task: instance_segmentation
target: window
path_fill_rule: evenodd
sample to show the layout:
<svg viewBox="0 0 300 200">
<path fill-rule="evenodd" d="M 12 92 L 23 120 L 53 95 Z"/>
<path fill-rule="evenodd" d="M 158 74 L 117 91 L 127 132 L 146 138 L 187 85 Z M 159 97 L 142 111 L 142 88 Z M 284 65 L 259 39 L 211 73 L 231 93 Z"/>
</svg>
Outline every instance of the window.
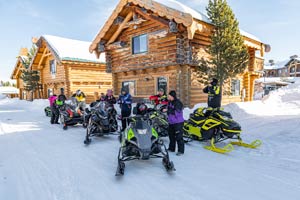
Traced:
<svg viewBox="0 0 300 200">
<path fill-rule="evenodd" d="M 122 82 L 122 88 L 125 88 L 129 93 L 130 94 L 133 96 L 137 95 L 136 94 L 135 81 L 126 81 Z"/>
<path fill-rule="evenodd" d="M 168 81 L 167 77 L 158 77 L 157 80 L 157 91 L 159 91 L 159 89 L 162 89 L 160 88 L 164 89 L 165 93 L 167 93 L 168 87 Z"/>
<path fill-rule="evenodd" d="M 294 73 L 295 71 L 295 67 L 291 67 L 290 69 L 290 73 Z"/>
<path fill-rule="evenodd" d="M 231 82 L 231 95 L 234 96 L 240 96 L 240 80 L 234 79 L 232 79 Z"/>
<path fill-rule="evenodd" d="M 51 75 L 55 75 L 56 73 L 56 64 L 55 60 L 50 60 L 50 71 Z"/>
<path fill-rule="evenodd" d="M 48 98 L 53 95 L 53 90 L 52 89 L 48 89 L 47 91 L 48 95 Z"/>
<path fill-rule="evenodd" d="M 143 35 L 137 36 L 132 38 L 132 53 L 135 54 L 145 53 L 148 52 L 148 38 L 147 34 L 145 34 Z"/>
</svg>

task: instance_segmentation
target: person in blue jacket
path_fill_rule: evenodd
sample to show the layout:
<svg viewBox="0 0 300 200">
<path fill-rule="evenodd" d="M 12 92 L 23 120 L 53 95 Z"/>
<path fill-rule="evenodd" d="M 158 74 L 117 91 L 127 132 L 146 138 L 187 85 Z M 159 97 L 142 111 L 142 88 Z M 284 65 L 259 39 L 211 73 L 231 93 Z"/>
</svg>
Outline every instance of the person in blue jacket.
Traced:
<svg viewBox="0 0 300 200">
<path fill-rule="evenodd" d="M 122 88 L 121 93 L 118 100 L 118 104 L 120 104 L 121 112 L 122 127 L 121 132 L 122 132 L 126 129 L 127 123 L 127 116 L 128 118 L 131 114 L 132 106 L 132 97 L 126 89 L 127 88 Z"/>
</svg>

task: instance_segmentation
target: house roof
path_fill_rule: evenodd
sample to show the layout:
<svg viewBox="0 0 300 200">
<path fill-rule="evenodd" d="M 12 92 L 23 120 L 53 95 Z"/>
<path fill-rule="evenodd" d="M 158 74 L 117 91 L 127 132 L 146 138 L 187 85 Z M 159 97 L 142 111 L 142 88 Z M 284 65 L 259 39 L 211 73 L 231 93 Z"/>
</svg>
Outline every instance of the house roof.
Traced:
<svg viewBox="0 0 300 200">
<path fill-rule="evenodd" d="M 300 62 L 300 58 L 293 58 L 291 59 L 292 58 L 281 61 L 277 62 L 273 65 L 267 64 L 265 64 L 264 69 L 269 70 L 274 70 L 281 69 L 289 65 L 292 61 L 296 61 Z"/>
<path fill-rule="evenodd" d="M 14 69 L 11 75 L 11 79 L 15 79 L 17 75 L 20 70 L 20 66 L 25 68 L 24 64 L 28 58 L 27 56 L 18 56 L 17 59 Z M 18 64 L 20 63 L 21 65 Z"/>
<path fill-rule="evenodd" d="M 38 47 L 42 40 L 44 40 L 48 45 L 48 46 L 58 58 L 62 61 L 71 61 L 86 62 L 90 62 L 105 63 L 105 54 L 103 53 L 101 54 L 99 59 L 97 59 L 95 55 L 90 53 L 89 52 L 89 48 L 90 42 L 83 41 L 70 39 L 51 35 L 42 35 L 37 43 Z"/>
<path fill-rule="evenodd" d="M 175 0 L 120 0 L 120 1 L 116 8 L 104 25 L 103 27 L 97 35 L 91 45 L 89 50 L 92 52 L 97 49 L 97 45 L 103 38 L 110 29 L 114 22 L 114 21 L 118 16 L 127 4 L 130 3 L 134 4 L 151 11 L 155 13 L 161 17 L 164 17 L 170 20 L 174 20 L 176 23 L 181 24 L 188 28 L 188 35 L 190 39 L 192 39 L 196 31 L 201 30 L 199 31 L 206 29 L 201 22 L 211 25 L 210 21 L 206 15 L 187 6 Z M 240 31 L 243 36 L 262 44 L 261 40 L 251 34 L 250 34 L 242 30 Z"/>
</svg>

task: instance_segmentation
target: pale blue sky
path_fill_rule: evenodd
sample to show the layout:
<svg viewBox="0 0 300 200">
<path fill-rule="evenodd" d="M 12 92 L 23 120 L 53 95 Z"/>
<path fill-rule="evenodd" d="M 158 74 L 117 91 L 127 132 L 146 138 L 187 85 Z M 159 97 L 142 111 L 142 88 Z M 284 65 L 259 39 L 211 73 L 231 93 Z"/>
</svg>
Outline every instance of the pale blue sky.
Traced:
<svg viewBox="0 0 300 200">
<path fill-rule="evenodd" d="M 119 0 L 53 0 L 49 1 L 41 0 L 0 0 L 0 45 L 1 49 L 0 58 L 0 79 L 8 81 L 16 61 L 16 57 L 21 47 L 31 47 L 31 37 L 46 34 L 55 35 L 79 40 L 92 41 L 92 40 L 117 4 Z M 300 54 L 299 48 L 300 44 L 299 36 L 300 30 L 300 16 L 299 12 L 300 4 L 300 0 L 227 0 L 234 11 L 240 23 L 240 28 L 258 37 L 264 42 L 272 46 L 272 51 L 265 56 L 266 60 L 273 59 L 276 61 L 285 59 L 294 54 Z M 208 0 L 178 0 L 181 2 L 197 10 L 204 11 L 207 4 Z"/>
</svg>

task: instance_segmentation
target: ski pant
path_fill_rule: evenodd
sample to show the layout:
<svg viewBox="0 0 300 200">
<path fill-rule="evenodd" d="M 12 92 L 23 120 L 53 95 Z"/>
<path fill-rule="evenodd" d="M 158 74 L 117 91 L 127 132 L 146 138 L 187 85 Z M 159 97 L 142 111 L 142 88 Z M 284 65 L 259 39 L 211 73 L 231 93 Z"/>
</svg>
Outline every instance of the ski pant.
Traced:
<svg viewBox="0 0 300 200">
<path fill-rule="evenodd" d="M 169 149 L 171 151 L 175 151 L 176 147 L 176 143 L 177 141 L 178 152 L 183 153 L 184 153 L 184 148 L 183 131 L 183 122 L 181 123 L 173 124 L 169 124 L 169 140 L 170 138 Z"/>
<path fill-rule="evenodd" d="M 131 112 L 129 111 L 121 111 L 122 121 L 122 131 L 124 131 L 126 129 L 127 125 L 129 122 L 129 120 L 127 119 L 125 119 L 131 115 Z"/>
<path fill-rule="evenodd" d="M 55 106 L 51 106 L 51 122 L 50 120 L 51 124 L 58 123 L 59 115 L 59 111 L 57 107 Z"/>
</svg>

